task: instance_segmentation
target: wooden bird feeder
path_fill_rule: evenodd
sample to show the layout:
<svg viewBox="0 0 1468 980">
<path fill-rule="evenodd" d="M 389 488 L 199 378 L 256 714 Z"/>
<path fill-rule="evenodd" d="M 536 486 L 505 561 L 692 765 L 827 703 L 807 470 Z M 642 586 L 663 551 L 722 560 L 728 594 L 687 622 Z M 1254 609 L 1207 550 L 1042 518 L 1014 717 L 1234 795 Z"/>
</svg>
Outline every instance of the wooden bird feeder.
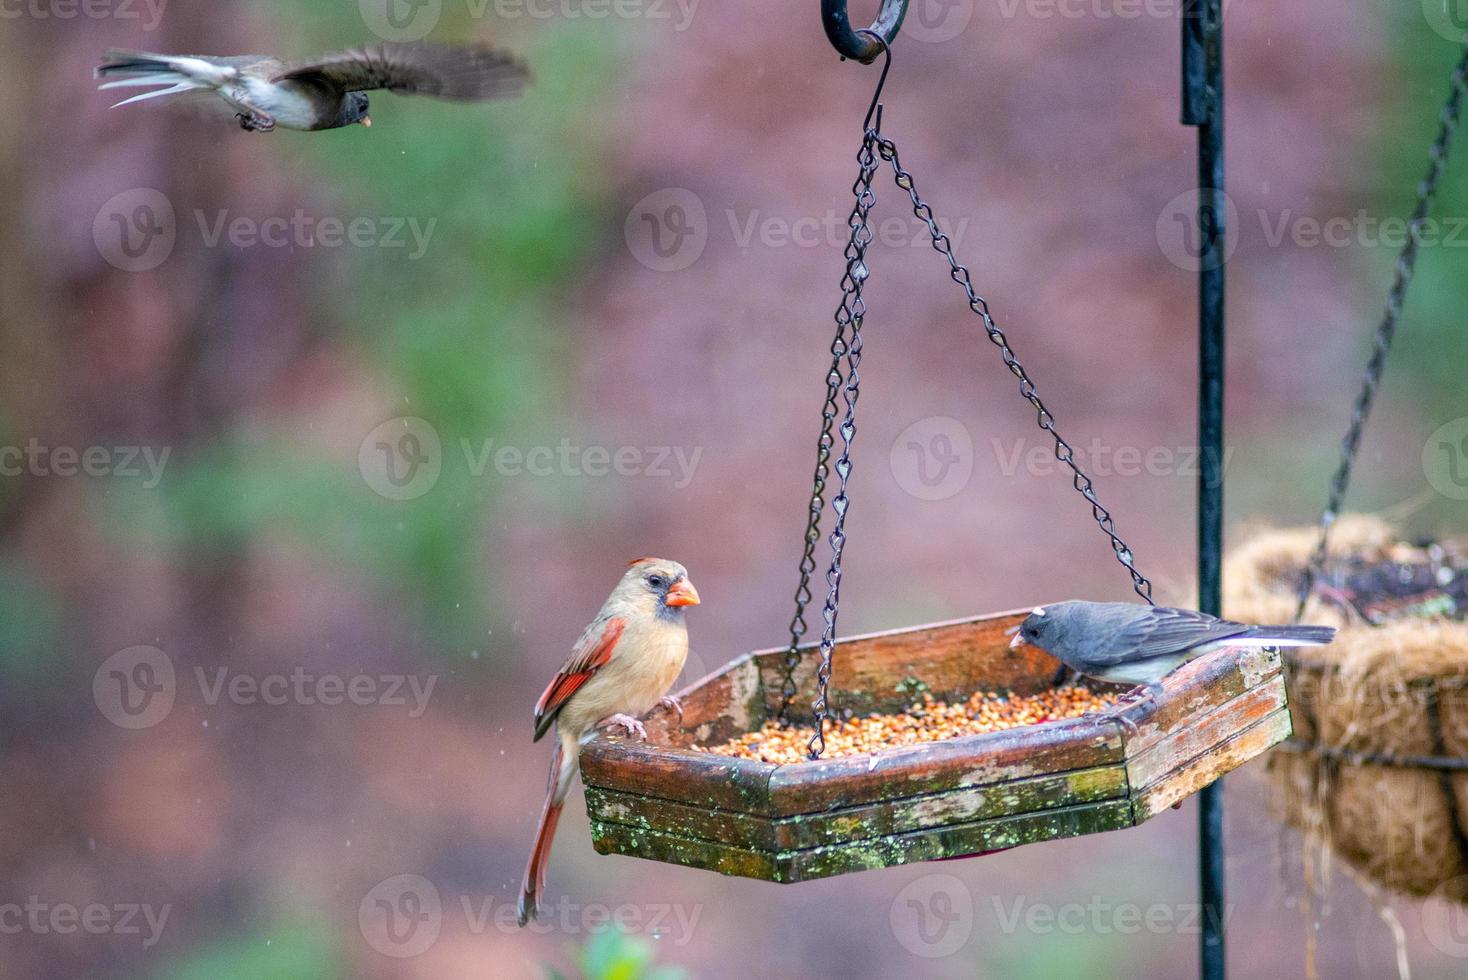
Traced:
<svg viewBox="0 0 1468 980">
<path fill-rule="evenodd" d="M 600 734 L 582 750 L 581 767 L 596 851 L 622 854 L 783 883 L 921 861 L 977 855 L 1031 843 L 1135 826 L 1290 736 L 1291 728 L 1278 652 L 1229 647 L 1201 658 L 1168 676 L 1156 702 L 1134 695 L 1093 716 L 897 748 L 871 755 L 779 765 L 690 750 L 755 730 L 779 709 L 784 648 L 746 654 L 683 691 L 684 719 L 662 708 L 647 719 L 647 741 Z M 1058 663 L 1032 646 L 1010 651 L 1007 630 L 1021 622 L 1028 610 L 844 639 L 832 659 L 831 700 L 856 714 L 905 710 L 917 689 L 943 700 L 961 700 L 982 689 L 1032 695 L 1052 685 Z M 816 685 L 817 646 L 803 647 L 793 711 L 807 713 Z"/>
</svg>

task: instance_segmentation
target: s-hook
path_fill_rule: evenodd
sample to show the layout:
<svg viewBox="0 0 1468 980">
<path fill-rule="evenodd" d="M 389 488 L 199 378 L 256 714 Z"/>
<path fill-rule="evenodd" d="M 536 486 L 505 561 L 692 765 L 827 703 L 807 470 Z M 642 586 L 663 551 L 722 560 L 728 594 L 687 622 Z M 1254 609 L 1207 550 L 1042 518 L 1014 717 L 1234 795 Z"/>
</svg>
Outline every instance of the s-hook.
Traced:
<svg viewBox="0 0 1468 980">
<path fill-rule="evenodd" d="M 867 30 L 853 30 L 850 23 L 846 0 L 822 0 L 822 19 L 827 38 L 843 59 L 853 59 L 865 64 L 871 64 L 896 37 L 907 11 L 909 0 L 882 0 L 878 15 Z"/>
</svg>

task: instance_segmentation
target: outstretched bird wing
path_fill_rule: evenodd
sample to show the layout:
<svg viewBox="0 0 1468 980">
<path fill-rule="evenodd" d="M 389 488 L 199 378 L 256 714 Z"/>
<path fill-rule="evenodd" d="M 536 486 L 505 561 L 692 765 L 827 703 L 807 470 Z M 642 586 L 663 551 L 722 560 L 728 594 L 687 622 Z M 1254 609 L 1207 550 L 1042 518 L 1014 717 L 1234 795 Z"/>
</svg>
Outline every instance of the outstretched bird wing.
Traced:
<svg viewBox="0 0 1468 980">
<path fill-rule="evenodd" d="M 558 713 L 572 695 L 609 661 L 627 623 L 621 616 L 595 620 L 581 636 L 566 663 L 544 691 L 536 705 L 534 716 L 534 740 L 538 741 L 553 724 Z"/>
<path fill-rule="evenodd" d="M 384 43 L 322 56 L 284 66 L 272 81 L 294 80 L 319 83 L 349 91 L 383 89 L 405 94 L 421 94 L 449 100 L 470 101 L 514 96 L 520 93 L 531 75 L 523 63 L 508 53 L 481 46 L 459 46 Z"/>
<path fill-rule="evenodd" d="M 1109 665 L 1178 653 L 1193 647 L 1226 639 L 1249 631 L 1248 625 L 1220 619 L 1193 610 L 1165 607 L 1139 607 L 1135 604 L 1126 604 L 1125 618 L 1118 617 L 1112 626 L 1115 640 L 1106 644 L 1107 651 L 1094 657 L 1099 663 Z M 1102 622 L 1097 624 L 1101 631 L 1107 631 L 1103 615 Z"/>
</svg>

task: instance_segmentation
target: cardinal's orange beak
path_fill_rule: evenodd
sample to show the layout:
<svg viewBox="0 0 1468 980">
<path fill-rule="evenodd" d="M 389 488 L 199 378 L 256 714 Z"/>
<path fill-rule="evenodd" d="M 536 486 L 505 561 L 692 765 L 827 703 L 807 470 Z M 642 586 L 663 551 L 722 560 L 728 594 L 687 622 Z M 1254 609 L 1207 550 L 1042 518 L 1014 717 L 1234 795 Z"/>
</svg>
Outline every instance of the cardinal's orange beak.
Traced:
<svg viewBox="0 0 1468 980">
<path fill-rule="evenodd" d="M 697 591 L 687 579 L 681 579 L 673 584 L 668 590 L 664 602 L 666 606 L 675 607 L 697 605 L 701 602 Z"/>
<path fill-rule="evenodd" d="M 363 116 L 359 121 L 362 126 L 370 128 L 372 124 L 371 120 L 369 116 Z"/>
</svg>

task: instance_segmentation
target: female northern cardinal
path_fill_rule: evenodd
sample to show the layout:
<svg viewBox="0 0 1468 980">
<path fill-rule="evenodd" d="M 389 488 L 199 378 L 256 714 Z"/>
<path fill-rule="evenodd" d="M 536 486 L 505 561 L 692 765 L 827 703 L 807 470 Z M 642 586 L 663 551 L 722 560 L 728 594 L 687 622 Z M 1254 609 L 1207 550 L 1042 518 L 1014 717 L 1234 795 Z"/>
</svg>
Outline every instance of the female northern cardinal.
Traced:
<svg viewBox="0 0 1468 980">
<path fill-rule="evenodd" d="M 620 727 L 629 734 L 647 735 L 639 716 L 661 702 L 682 713 L 679 702 L 666 694 L 683 667 L 688 649 L 684 609 L 701 601 L 682 564 L 662 559 L 644 558 L 634 560 L 593 621 L 582 634 L 565 665 L 542 694 L 534 711 L 534 740 L 538 741 L 555 723 L 560 741 L 551 763 L 547 796 L 522 886 L 518 909 L 521 927 L 535 916 L 544 884 L 550 848 L 563 803 L 577 771 L 579 745 L 601 727 Z"/>
</svg>

